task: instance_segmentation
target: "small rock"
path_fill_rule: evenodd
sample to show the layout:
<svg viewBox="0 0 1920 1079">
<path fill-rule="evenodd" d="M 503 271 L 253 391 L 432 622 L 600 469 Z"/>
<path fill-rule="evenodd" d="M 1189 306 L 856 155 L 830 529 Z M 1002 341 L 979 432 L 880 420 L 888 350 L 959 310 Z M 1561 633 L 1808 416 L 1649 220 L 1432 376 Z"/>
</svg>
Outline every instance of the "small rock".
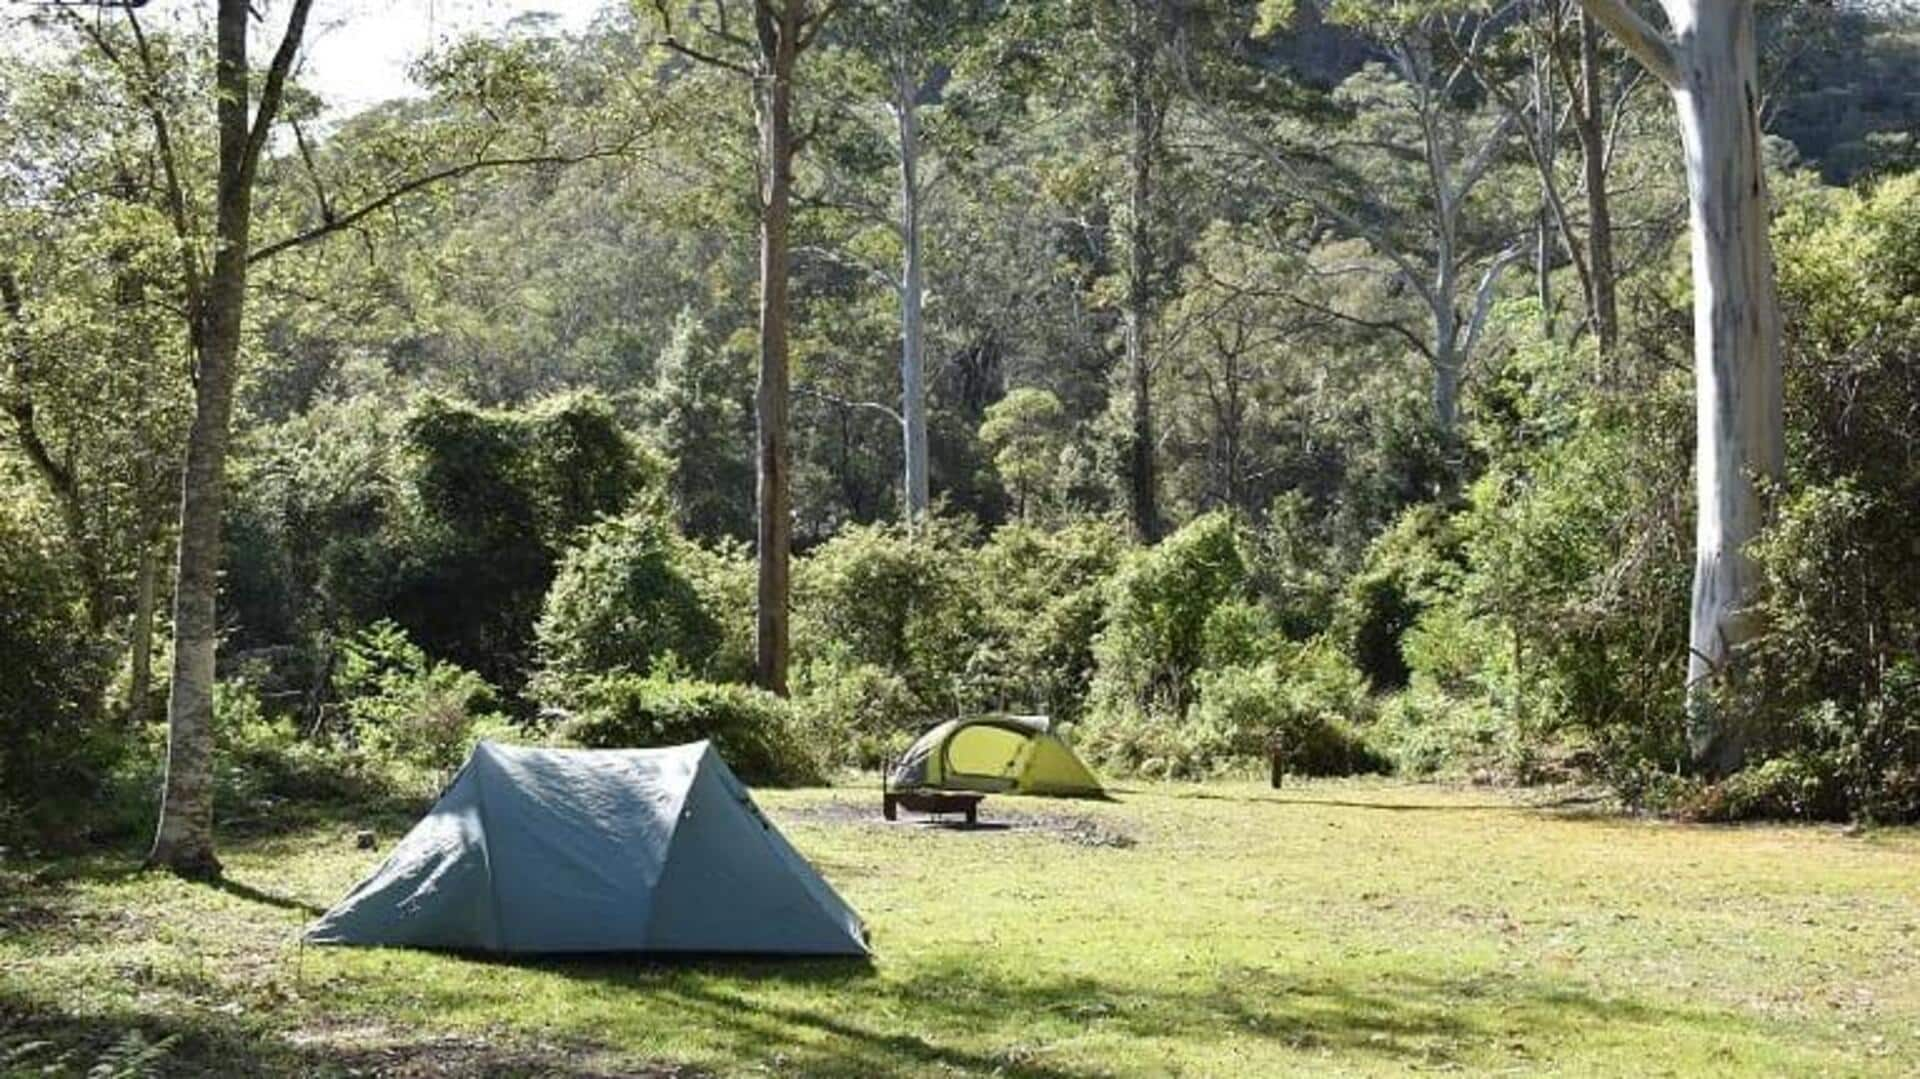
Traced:
<svg viewBox="0 0 1920 1079">
<path fill-rule="evenodd" d="M 370 830 L 361 830 L 356 833 L 355 840 L 356 848 L 362 850 L 372 850 L 376 844 L 374 832 Z"/>
</svg>

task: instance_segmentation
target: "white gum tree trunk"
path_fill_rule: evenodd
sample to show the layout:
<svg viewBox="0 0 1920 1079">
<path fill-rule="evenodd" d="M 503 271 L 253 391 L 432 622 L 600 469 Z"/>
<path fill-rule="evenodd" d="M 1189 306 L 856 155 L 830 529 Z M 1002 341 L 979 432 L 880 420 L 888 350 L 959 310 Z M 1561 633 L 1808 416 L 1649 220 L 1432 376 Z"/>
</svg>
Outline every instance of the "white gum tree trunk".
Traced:
<svg viewBox="0 0 1920 1079">
<path fill-rule="evenodd" d="M 1688 671 L 1688 736 L 1696 765 L 1721 775 L 1742 765 L 1747 742 L 1734 717 L 1715 714 L 1709 690 L 1731 672 L 1738 649 L 1757 632 L 1747 609 L 1755 598 L 1756 572 L 1746 550 L 1767 519 L 1763 485 L 1785 471 L 1780 332 L 1768 227 L 1768 197 L 1760 128 L 1755 15 L 1752 0 L 1663 0 L 1671 37 L 1648 25 L 1620 0 L 1582 0 L 1593 17 L 1612 32 L 1673 94 L 1681 130 L 1688 174 L 1695 322 L 1697 532 Z"/>
<path fill-rule="evenodd" d="M 902 424 L 904 437 L 905 491 L 909 524 L 916 524 L 928 514 L 930 502 L 923 321 L 924 285 L 918 167 L 918 85 L 904 69 L 896 75 L 894 111 L 899 142 L 900 182 L 900 226 L 903 252 L 900 283 L 901 325 Z"/>
</svg>

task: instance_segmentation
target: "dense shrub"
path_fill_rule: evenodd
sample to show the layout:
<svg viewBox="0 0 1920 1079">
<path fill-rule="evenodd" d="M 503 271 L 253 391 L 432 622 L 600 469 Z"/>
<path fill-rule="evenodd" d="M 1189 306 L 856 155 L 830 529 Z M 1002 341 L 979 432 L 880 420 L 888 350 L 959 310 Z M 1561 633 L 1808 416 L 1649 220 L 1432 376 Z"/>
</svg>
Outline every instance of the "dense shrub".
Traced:
<svg viewBox="0 0 1920 1079">
<path fill-rule="evenodd" d="M 1372 743 L 1393 762 L 1395 772 L 1412 777 L 1470 778 L 1489 774 L 1512 775 L 1512 729 L 1509 719 L 1480 698 L 1449 696 L 1417 673 L 1408 689 L 1378 701 L 1376 720 L 1368 730 Z"/>
<path fill-rule="evenodd" d="M 820 783 L 822 771 L 785 699 L 750 687 L 677 680 L 662 676 L 614 675 L 592 680 L 577 691 L 578 711 L 559 731 L 563 737 L 594 748 L 625 748 L 676 745 L 706 738 L 744 781 L 763 785 Z"/>
<path fill-rule="evenodd" d="M 1024 525 L 1010 525 L 997 530 L 979 550 L 977 589 L 983 609 L 984 637 L 974 652 L 967 680 L 994 707 L 1043 712 L 1065 722 L 1082 716 L 1094 673 L 1094 641 L 1102 621 L 1107 581 L 1117 567 L 1128 544 L 1120 525 L 1093 519 L 1050 531 Z"/>
<path fill-rule="evenodd" d="M 930 719 L 927 709 L 900 674 L 874 664 L 839 665 L 816 660 L 795 672 L 794 710 L 823 763 L 876 769 L 899 755 Z"/>
<path fill-rule="evenodd" d="M 534 625 L 561 556 L 584 527 L 625 510 L 657 480 L 659 466 L 626 436 L 608 404 L 592 395 L 564 395 L 515 411 L 491 411 L 428 395 L 410 405 L 370 395 L 341 403 L 327 403 L 252 438 L 236 461 L 235 493 L 228 510 L 226 598 L 242 627 L 232 643 L 241 648 L 298 646 L 319 661 L 340 629 L 391 618 L 429 653 L 476 671 L 515 694 L 532 668 Z"/>
<path fill-rule="evenodd" d="M 1103 626 L 1094 647 L 1097 666 L 1092 688 L 1092 703 L 1098 722 L 1125 721 L 1151 714 L 1184 721 L 1195 696 L 1195 676 L 1210 662 L 1238 663 L 1259 649 L 1264 627 L 1249 616 L 1251 596 L 1239 532 L 1230 517 L 1222 513 L 1197 519 L 1155 547 L 1132 552 L 1109 583 Z"/>
<path fill-rule="evenodd" d="M 1402 650 L 1403 638 L 1427 605 L 1457 588 L 1461 567 L 1458 533 L 1450 516 L 1438 506 L 1424 503 L 1409 510 L 1370 544 L 1363 565 L 1345 584 L 1335 606 L 1332 630 L 1376 692 L 1405 688 L 1411 673 Z"/>
<path fill-rule="evenodd" d="M 563 560 L 536 628 L 542 671 L 535 692 L 562 705 L 564 687 L 589 676 L 619 672 L 644 675 L 665 658 L 710 678 L 712 661 L 721 646 L 721 628 L 679 562 L 690 545 L 676 536 L 662 511 L 648 508 L 590 527 Z"/>
<path fill-rule="evenodd" d="M 1360 733 L 1372 711 L 1364 677 L 1335 650 L 1321 642 L 1293 649 L 1287 657 L 1254 667 L 1230 666 L 1201 675 L 1196 720 L 1203 726 L 1231 733 L 1231 751 L 1242 757 L 1263 757 L 1270 747 L 1279 750 L 1289 774 L 1330 776 L 1391 771 L 1391 763 L 1368 745 Z"/>
<path fill-rule="evenodd" d="M 346 733 L 376 764 L 398 764 L 431 772 L 450 770 L 459 764 L 480 735 L 503 728 L 504 720 L 494 713 L 498 705 L 497 691 L 476 674 L 451 663 L 432 659 L 393 622 L 382 621 L 341 643 L 333 680 Z"/>
<path fill-rule="evenodd" d="M 49 524 L 31 514 L 29 505 L 10 496 L 0 503 L 0 834 L 35 832 L 59 826 L 68 813 L 91 798 L 118 749 L 100 725 L 98 711 L 104 676 L 101 650 L 86 627 L 74 573 L 60 561 Z"/>
<path fill-rule="evenodd" d="M 1274 626 L 1292 640 L 1307 640 L 1329 629 L 1342 579 L 1340 562 L 1343 553 L 1331 539 L 1324 516 L 1300 491 L 1292 491 L 1275 498 L 1264 521 L 1252 537 L 1254 549 L 1250 567 L 1253 588 L 1270 612 Z"/>
<path fill-rule="evenodd" d="M 951 715 L 980 698 L 977 689 L 969 683 L 970 658 L 982 633 L 982 597 L 974 579 L 972 537 L 957 523 L 935 517 L 911 531 L 900 525 L 852 526 L 813 551 L 796 565 L 792 633 L 794 661 L 812 686 L 836 681 L 838 672 L 873 666 L 898 675 L 911 699 L 901 718 L 914 726 Z"/>
<path fill-rule="evenodd" d="M 748 682 L 753 678 L 756 662 L 756 618 L 757 566 L 751 550 L 738 541 L 722 539 L 710 545 L 687 542 L 677 548 L 675 559 L 678 569 L 686 577 L 718 633 L 714 649 L 703 665 L 704 678 L 719 682 Z"/>
</svg>

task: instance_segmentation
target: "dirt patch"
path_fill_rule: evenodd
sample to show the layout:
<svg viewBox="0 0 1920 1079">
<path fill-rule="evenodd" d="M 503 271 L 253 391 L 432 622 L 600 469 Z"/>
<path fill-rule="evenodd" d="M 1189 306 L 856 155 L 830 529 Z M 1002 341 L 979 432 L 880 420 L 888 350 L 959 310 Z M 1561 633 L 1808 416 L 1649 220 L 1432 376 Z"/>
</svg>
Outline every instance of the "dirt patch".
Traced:
<svg viewBox="0 0 1920 1079">
<path fill-rule="evenodd" d="M 798 822 L 838 826 L 917 829 L 942 832 L 983 833 L 1026 832 L 1044 834 L 1078 846 L 1094 848 L 1127 849 L 1137 846 L 1138 838 L 1113 824 L 1089 815 L 1058 811 L 1029 811 L 1000 807 L 989 801 L 982 804 L 979 821 L 971 826 L 956 817 L 929 817 L 903 811 L 900 821 L 886 822 L 877 805 L 835 801 L 785 811 L 780 815 Z"/>
</svg>

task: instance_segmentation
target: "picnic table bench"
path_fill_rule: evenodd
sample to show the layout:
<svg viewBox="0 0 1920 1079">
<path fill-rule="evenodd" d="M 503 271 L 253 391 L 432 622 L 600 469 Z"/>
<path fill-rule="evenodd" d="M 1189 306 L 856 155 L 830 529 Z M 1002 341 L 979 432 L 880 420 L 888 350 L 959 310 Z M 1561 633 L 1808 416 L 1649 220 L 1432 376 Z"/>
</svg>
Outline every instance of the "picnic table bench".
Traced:
<svg viewBox="0 0 1920 1079">
<path fill-rule="evenodd" d="M 931 790 L 885 790 L 883 794 L 883 815 L 887 821 L 897 820 L 897 809 L 902 807 L 915 812 L 933 814 L 963 813 L 968 826 L 977 824 L 977 806 L 985 796 L 981 793 Z"/>
</svg>

